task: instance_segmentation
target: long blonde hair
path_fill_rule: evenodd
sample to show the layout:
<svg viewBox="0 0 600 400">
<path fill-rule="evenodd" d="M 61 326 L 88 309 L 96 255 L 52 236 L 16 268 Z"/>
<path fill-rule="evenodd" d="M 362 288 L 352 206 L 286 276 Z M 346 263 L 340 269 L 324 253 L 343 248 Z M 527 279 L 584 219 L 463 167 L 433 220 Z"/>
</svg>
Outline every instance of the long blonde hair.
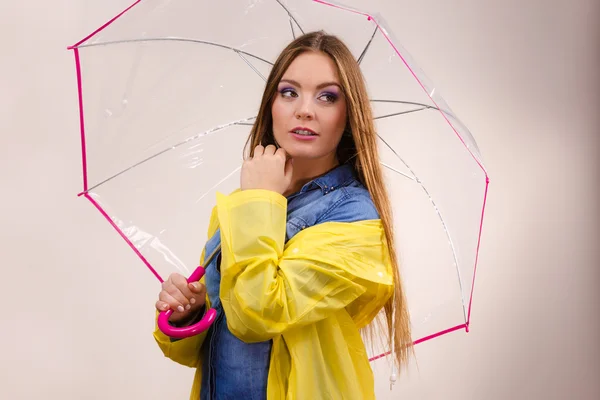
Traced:
<svg viewBox="0 0 600 400">
<path fill-rule="evenodd" d="M 376 132 L 371 107 L 362 73 L 357 62 L 348 48 L 339 38 L 319 31 L 304 34 L 293 41 L 283 50 L 274 64 L 268 77 L 256 121 L 251 130 L 247 144 L 248 155 L 252 156 L 254 148 L 260 144 L 264 146 L 275 143 L 272 128 L 272 119 L 271 108 L 276 95 L 279 82 L 287 69 L 297 56 L 308 51 L 321 52 L 329 56 L 334 62 L 337 68 L 342 89 L 346 99 L 348 119 L 346 129 L 338 147 L 338 159 L 340 163 L 351 163 L 356 171 L 358 178 L 370 193 L 380 216 L 385 234 L 394 280 L 394 294 L 384 307 L 386 319 L 389 345 L 394 341 L 395 362 L 400 367 L 407 362 L 412 345 L 409 316 L 399 271 L 399 263 L 395 252 L 392 211 L 379 160 Z M 373 330 L 369 328 L 366 334 L 373 335 Z"/>
</svg>

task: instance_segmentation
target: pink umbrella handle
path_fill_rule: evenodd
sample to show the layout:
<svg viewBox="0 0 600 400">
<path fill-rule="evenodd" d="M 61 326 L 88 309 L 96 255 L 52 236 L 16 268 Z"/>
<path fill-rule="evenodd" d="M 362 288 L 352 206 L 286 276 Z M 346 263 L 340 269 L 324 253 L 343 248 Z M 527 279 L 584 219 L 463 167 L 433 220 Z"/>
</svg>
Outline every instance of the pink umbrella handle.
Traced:
<svg viewBox="0 0 600 400">
<path fill-rule="evenodd" d="M 169 322 L 169 318 L 173 313 L 172 309 L 160 312 L 158 318 L 158 328 L 166 335 L 173 338 L 181 339 L 197 335 L 209 329 L 209 328 L 216 318 L 217 313 L 215 309 L 212 308 L 207 311 L 201 320 L 195 324 L 189 326 L 177 328 L 172 326 Z M 205 273 L 205 269 L 200 265 L 188 278 L 188 282 L 195 282 L 200 280 Z"/>
</svg>

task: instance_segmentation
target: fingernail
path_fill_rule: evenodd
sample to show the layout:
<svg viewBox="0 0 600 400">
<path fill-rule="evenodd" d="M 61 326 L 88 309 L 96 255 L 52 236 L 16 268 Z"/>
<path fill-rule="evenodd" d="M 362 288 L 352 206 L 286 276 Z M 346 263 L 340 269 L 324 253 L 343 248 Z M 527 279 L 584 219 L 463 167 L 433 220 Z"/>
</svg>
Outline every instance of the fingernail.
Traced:
<svg viewBox="0 0 600 400">
<path fill-rule="evenodd" d="M 191 298 L 190 301 L 191 304 L 195 304 L 196 302 L 195 298 Z"/>
<path fill-rule="evenodd" d="M 186 305 L 185 309 L 188 310 L 190 310 L 191 306 L 189 303 L 188 305 Z"/>
<path fill-rule="evenodd" d="M 184 307 L 180 305 L 181 306 L 177 306 L 179 307 L 177 308 L 179 312 L 183 312 L 185 311 Z"/>
</svg>

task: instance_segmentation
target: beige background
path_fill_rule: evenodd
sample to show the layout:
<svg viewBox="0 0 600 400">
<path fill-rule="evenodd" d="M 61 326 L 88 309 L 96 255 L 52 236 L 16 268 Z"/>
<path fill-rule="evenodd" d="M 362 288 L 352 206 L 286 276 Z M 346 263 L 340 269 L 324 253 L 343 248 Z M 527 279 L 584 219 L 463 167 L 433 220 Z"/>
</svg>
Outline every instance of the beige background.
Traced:
<svg viewBox="0 0 600 400">
<path fill-rule="evenodd" d="M 448 1 L 350 1 L 346 4 L 378 10 L 476 138 L 492 178 L 470 334 L 456 333 L 416 347 L 420 369 L 412 368 L 392 393 L 388 392 L 386 363 L 375 363 L 379 399 L 600 399 L 600 314 L 598 310 L 600 271 L 598 194 L 600 142 L 599 2 L 592 0 L 565 1 Z M 149 317 L 158 288 L 152 275 L 141 271 L 136 258 L 92 211 L 89 204 L 74 196 L 80 188 L 77 103 L 73 58 L 66 48 L 127 6 L 131 0 L 112 0 L 101 2 L 37 1 L 0 3 L 0 127 L 1 227 L 3 317 L 0 321 L 0 399 L 186 399 L 192 371 L 163 359 L 151 336 L 152 321 Z"/>
</svg>

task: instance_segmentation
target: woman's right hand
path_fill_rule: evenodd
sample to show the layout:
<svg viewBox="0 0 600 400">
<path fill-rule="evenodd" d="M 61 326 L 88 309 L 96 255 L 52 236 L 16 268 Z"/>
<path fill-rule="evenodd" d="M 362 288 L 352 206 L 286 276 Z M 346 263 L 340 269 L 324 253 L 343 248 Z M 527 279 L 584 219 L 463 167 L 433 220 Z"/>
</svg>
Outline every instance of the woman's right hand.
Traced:
<svg viewBox="0 0 600 400">
<path fill-rule="evenodd" d="M 192 282 L 188 283 L 186 278 L 182 275 L 177 273 L 172 273 L 167 280 L 162 283 L 162 289 L 159 295 L 159 299 L 156 303 L 156 309 L 161 312 L 169 309 L 173 309 L 173 314 L 170 316 L 169 321 L 175 323 L 191 319 L 205 306 L 206 290 L 205 285 L 199 282 Z"/>
</svg>

